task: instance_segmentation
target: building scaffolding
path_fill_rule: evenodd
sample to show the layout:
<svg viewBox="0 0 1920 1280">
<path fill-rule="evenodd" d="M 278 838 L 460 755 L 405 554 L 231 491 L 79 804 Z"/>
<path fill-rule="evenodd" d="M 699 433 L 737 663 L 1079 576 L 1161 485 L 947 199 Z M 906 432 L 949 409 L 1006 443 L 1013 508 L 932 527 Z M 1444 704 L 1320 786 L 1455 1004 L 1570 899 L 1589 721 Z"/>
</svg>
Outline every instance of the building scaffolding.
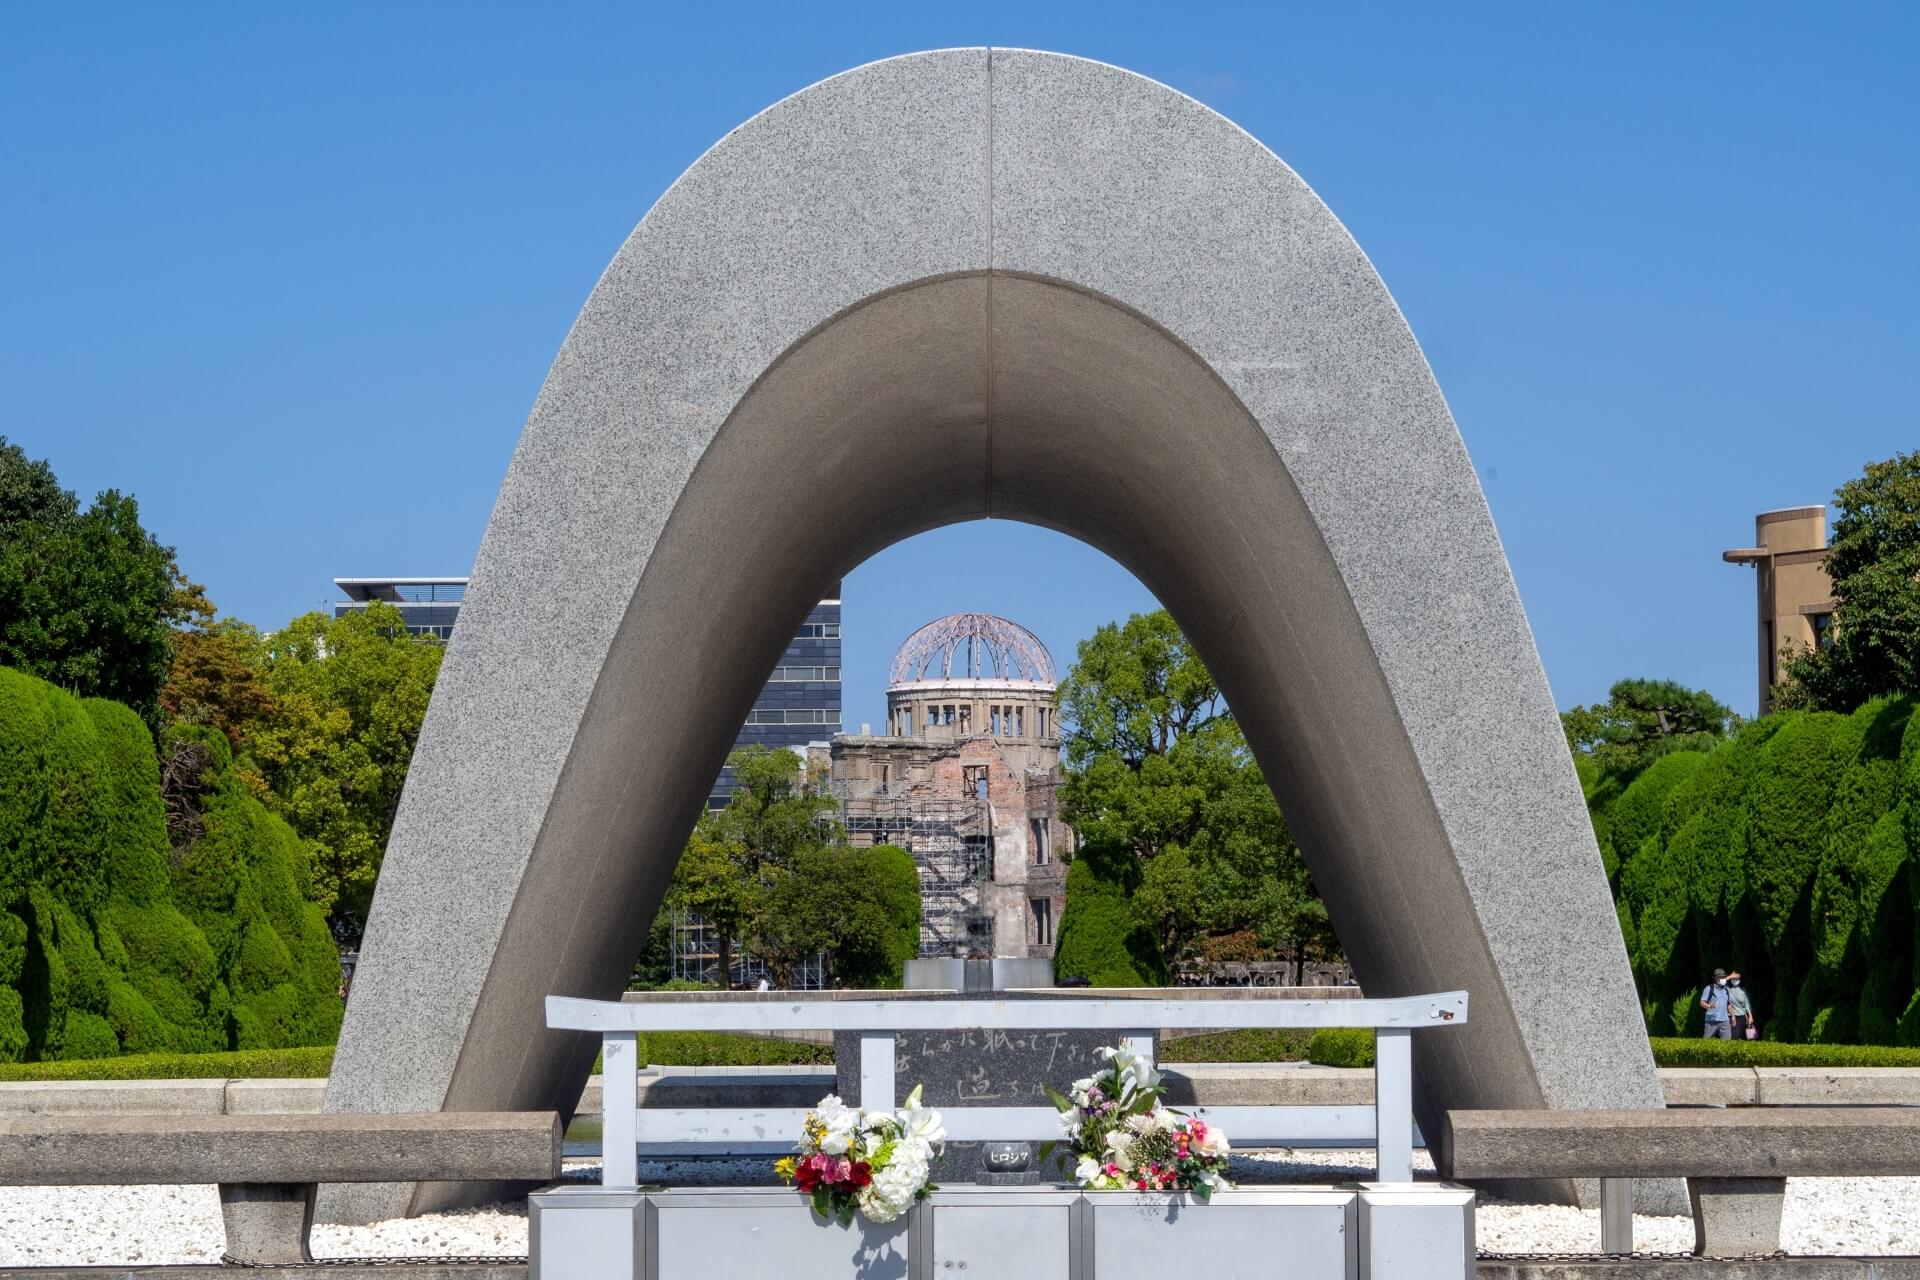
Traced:
<svg viewBox="0 0 1920 1280">
<path fill-rule="evenodd" d="M 913 855 L 921 881 L 922 917 L 919 953 L 922 957 L 972 957 L 992 954 L 992 925 L 980 887 L 993 879 L 992 804 L 982 797 L 933 797 L 925 787 L 882 788 L 849 802 L 844 783 L 833 786 L 852 845 L 894 844 Z"/>
<path fill-rule="evenodd" d="M 719 948 L 720 932 L 698 914 L 677 909 L 671 911 L 672 937 L 671 974 L 674 979 L 716 985 L 725 990 L 736 986 L 753 988 L 763 979 L 773 981 L 764 959 L 750 954 L 736 939 L 731 948 L 731 972 L 723 981 L 720 972 Z M 826 986 L 825 956 L 817 953 L 796 967 L 792 990 L 820 990 Z"/>
</svg>

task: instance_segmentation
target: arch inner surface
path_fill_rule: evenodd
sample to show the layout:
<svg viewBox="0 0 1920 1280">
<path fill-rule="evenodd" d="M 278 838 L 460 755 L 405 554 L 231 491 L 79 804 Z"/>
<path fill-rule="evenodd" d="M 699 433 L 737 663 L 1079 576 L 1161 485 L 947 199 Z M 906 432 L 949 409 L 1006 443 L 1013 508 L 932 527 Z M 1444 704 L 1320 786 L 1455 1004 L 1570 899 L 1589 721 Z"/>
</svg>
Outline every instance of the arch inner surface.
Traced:
<svg viewBox="0 0 1920 1280">
<path fill-rule="evenodd" d="M 1471 464 L 1406 325 L 1357 247 L 1298 178 L 1249 136 L 1179 94 L 1111 67 L 1046 54 L 960 49 L 876 63 L 802 92 L 732 133 L 668 191 L 608 270 L 556 362 L 503 487 L 413 767 L 376 900 L 326 1106 L 338 1110 L 570 1108 L 596 1048 L 543 1030 L 543 997 L 621 991 L 688 831 L 764 676 L 822 589 L 885 545 L 932 527 L 980 517 L 1029 521 L 1085 539 L 1129 567 L 1176 616 L 1218 678 L 1301 844 L 1364 987 L 1376 996 L 1465 987 L 1473 997 L 1470 1025 L 1415 1037 L 1421 1107 L 1661 1105 L 1603 873 L 1539 662 Z M 334 1195 L 331 1217 L 383 1217 L 410 1201 L 393 1188 Z M 490 1193 L 473 1187 L 421 1188 L 415 1211 Z"/>
</svg>

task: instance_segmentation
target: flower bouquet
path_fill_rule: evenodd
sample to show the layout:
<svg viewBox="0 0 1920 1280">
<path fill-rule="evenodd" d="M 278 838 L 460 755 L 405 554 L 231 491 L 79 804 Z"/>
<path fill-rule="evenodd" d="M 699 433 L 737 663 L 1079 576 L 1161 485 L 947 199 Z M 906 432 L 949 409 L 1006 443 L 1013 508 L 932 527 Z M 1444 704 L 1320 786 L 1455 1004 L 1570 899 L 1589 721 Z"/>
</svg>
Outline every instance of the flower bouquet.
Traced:
<svg viewBox="0 0 1920 1280">
<path fill-rule="evenodd" d="M 1097 1190 L 1185 1191 L 1206 1204 L 1215 1190 L 1226 1189 L 1229 1146 L 1224 1132 L 1196 1117 L 1189 1118 L 1160 1104 L 1161 1076 L 1147 1060 L 1122 1047 L 1098 1050 L 1107 1067 L 1101 1073 L 1074 1082 L 1069 1097 L 1048 1086 L 1045 1093 L 1059 1112 L 1063 1135 L 1076 1159 L 1071 1176 L 1082 1187 Z M 1042 1159 L 1051 1153 L 1055 1143 L 1042 1148 Z M 1067 1158 L 1058 1161 L 1064 1172 Z"/>
<path fill-rule="evenodd" d="M 776 1174 L 810 1197 L 814 1213 L 849 1227 L 856 1211 L 878 1225 L 893 1222 L 914 1203 L 935 1189 L 928 1179 L 931 1159 L 941 1148 L 946 1135 L 939 1112 L 921 1105 L 921 1087 L 916 1087 L 899 1110 L 868 1110 L 846 1106 L 837 1095 L 829 1095 L 806 1114 L 797 1155 L 781 1158 L 775 1165 Z"/>
</svg>

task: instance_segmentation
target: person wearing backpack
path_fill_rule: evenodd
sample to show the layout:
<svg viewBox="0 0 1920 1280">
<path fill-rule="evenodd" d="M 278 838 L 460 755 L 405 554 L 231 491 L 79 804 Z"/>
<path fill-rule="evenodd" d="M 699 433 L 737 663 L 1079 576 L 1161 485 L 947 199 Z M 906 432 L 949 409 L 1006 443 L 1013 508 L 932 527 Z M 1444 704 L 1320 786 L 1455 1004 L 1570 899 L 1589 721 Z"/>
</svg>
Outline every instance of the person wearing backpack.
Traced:
<svg viewBox="0 0 1920 1280">
<path fill-rule="evenodd" d="M 1753 1017 L 1750 995 L 1743 985 L 1741 975 L 1737 970 L 1728 975 L 1727 986 L 1729 1020 L 1732 1038 L 1737 1040 L 1758 1038 L 1758 1029 Z"/>
<path fill-rule="evenodd" d="M 1705 1011 L 1704 1038 L 1717 1039 L 1732 1039 L 1729 1015 L 1730 1001 L 1727 972 L 1723 969 L 1717 968 L 1713 971 L 1712 980 L 1703 990 L 1700 997 L 1700 1005 Z"/>
</svg>

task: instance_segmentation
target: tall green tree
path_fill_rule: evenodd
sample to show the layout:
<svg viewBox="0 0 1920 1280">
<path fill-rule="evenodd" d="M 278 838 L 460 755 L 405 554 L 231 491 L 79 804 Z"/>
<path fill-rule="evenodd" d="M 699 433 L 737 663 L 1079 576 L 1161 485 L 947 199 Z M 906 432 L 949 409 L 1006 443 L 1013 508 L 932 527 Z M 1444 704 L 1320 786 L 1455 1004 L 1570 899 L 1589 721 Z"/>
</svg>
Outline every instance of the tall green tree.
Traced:
<svg viewBox="0 0 1920 1280">
<path fill-rule="evenodd" d="M 1071 876 L 1060 952 L 1085 964 L 1100 946 L 1138 954 L 1140 943 L 1122 936 L 1095 943 L 1083 915 L 1117 919 L 1114 901 L 1128 899 L 1133 923 L 1148 930 L 1164 957 L 1177 958 L 1209 936 L 1252 930 L 1275 952 L 1296 957 L 1334 947 L 1327 916 L 1268 786 L 1209 672 L 1165 610 L 1103 627 L 1082 644 L 1060 691 L 1068 772 L 1062 792 L 1062 814 L 1079 835 L 1090 870 L 1079 875 L 1079 906 Z"/>
<path fill-rule="evenodd" d="M 1560 715 L 1569 746 L 1575 754 L 1588 757 L 1601 773 L 1628 773 L 1675 749 L 1706 750 L 1740 724 L 1738 717 L 1708 693 L 1665 680 L 1623 679 L 1610 686 L 1608 702 L 1576 707 Z"/>
<path fill-rule="evenodd" d="M 905 961 L 917 953 L 920 928 L 920 880 L 911 853 L 892 845 L 856 848 L 841 844 L 820 844 L 799 849 L 770 895 L 754 946 L 782 986 L 791 986 L 799 965 L 812 955 L 825 953 L 833 979 L 853 988 L 897 988 L 902 982 Z"/>
<path fill-rule="evenodd" d="M 1785 663 L 1786 680 L 1775 701 L 1784 708 L 1807 708 L 1848 713 L 1877 696 L 1920 690 L 1920 450 L 1868 465 L 1863 474 L 1838 488 L 1835 497 L 1838 513 L 1831 530 L 1827 566 L 1836 607 L 1832 640 L 1826 647 L 1793 651 Z"/>
<path fill-rule="evenodd" d="M 141 524 L 136 500 L 113 490 L 102 491 L 85 511 L 71 492 L 61 489 L 50 468 L 0 437 L 0 662 L 82 695 L 106 697 L 133 707 L 153 727 L 159 722 L 159 695 L 171 661 L 171 632 L 204 596 L 180 575 L 172 548 L 160 544 Z"/>
<path fill-rule="evenodd" d="M 1225 716 L 1227 708 L 1211 676 L 1169 613 L 1160 610 L 1131 616 L 1124 624 L 1106 624 L 1078 646 L 1075 663 L 1059 687 L 1058 700 L 1064 730 L 1062 747 L 1069 769 L 1085 770 L 1100 756 L 1110 755 L 1131 766 L 1168 753 L 1180 738 Z"/>
<path fill-rule="evenodd" d="M 335 931 L 352 935 L 364 918 L 444 650 L 436 639 L 408 635 L 398 609 L 378 601 L 335 620 L 314 612 L 295 619 L 265 641 L 265 684 L 274 712 L 248 730 L 247 745 L 263 797 L 301 836 L 311 852 L 314 895 L 329 911 Z"/>
<path fill-rule="evenodd" d="M 765 923 L 782 881 L 801 855 L 826 845 L 845 844 L 844 829 L 834 817 L 834 799 L 810 785 L 800 760 L 789 750 L 750 746 L 731 752 L 727 762 L 735 777 L 735 788 L 726 807 L 702 815 L 684 850 L 669 891 L 669 903 L 702 916 L 719 934 L 721 974 L 731 974 L 735 941 L 745 942 L 777 968 L 785 959 L 777 937 L 769 934 Z"/>
</svg>

